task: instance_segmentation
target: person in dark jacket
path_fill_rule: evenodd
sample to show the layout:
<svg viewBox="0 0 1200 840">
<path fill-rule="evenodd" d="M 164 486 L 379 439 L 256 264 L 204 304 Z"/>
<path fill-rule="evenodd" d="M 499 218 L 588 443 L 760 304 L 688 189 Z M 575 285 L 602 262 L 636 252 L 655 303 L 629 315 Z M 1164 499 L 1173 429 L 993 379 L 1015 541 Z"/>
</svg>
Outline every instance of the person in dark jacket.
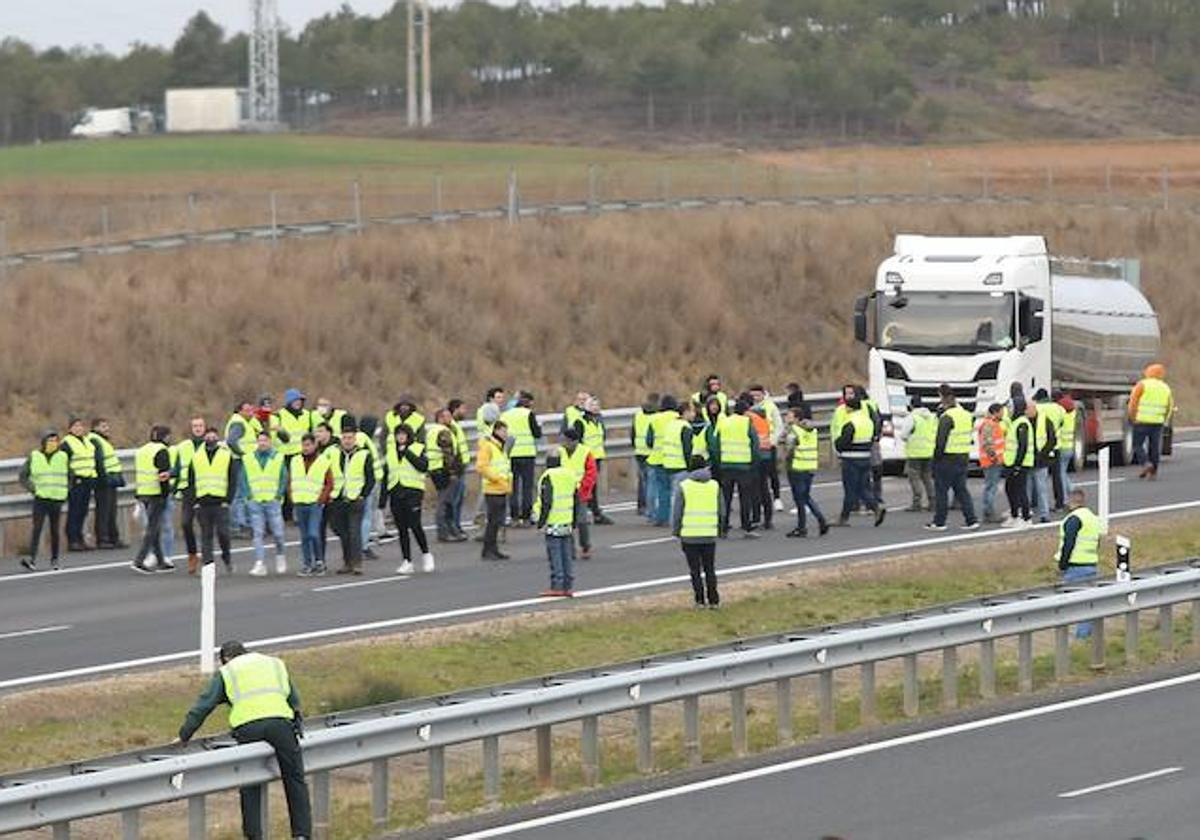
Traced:
<svg viewBox="0 0 1200 840">
<path fill-rule="evenodd" d="M 327 507 L 330 526 L 341 542 L 343 565 L 334 574 L 362 576 L 363 545 L 361 539 L 362 521 L 366 513 L 366 502 L 376 485 L 374 458 L 369 448 L 359 446 L 358 440 L 359 426 L 356 418 L 348 414 L 343 416 L 339 443 L 330 456 L 332 466 L 341 479 L 340 486 Z M 361 487 L 351 487 L 349 468 L 360 460 L 363 472 Z"/>
<path fill-rule="evenodd" d="M 47 430 L 42 436 L 38 450 L 31 452 L 19 471 L 18 480 L 22 487 L 34 496 L 29 557 L 20 561 L 21 566 L 30 572 L 37 571 L 37 556 L 43 528 L 48 525 L 51 547 L 51 568 L 57 571 L 60 567 L 60 519 L 62 507 L 68 491 L 68 455 L 60 449 L 60 439 L 56 430 Z M 39 462 L 36 469 L 34 464 L 35 458 Z"/>
<path fill-rule="evenodd" d="M 147 447 L 156 446 L 157 450 L 154 455 L 153 468 L 157 473 L 157 481 L 143 487 L 142 475 L 135 476 L 136 495 L 145 512 L 146 524 L 141 544 L 131 565 L 134 571 L 149 575 L 157 571 L 173 571 L 175 567 L 164 552 L 162 544 L 162 526 L 168 500 L 174 486 L 171 473 L 170 430 L 166 426 L 156 425 L 151 430 Z M 151 567 L 146 561 L 152 551 L 156 562 Z"/>
<path fill-rule="evenodd" d="M 725 521 L 726 499 L 714 481 L 703 458 L 695 455 L 690 462 L 690 470 L 674 499 L 671 522 L 672 532 L 680 540 L 689 569 L 696 608 L 716 609 L 720 602 L 715 565 L 715 551 L 720 523 Z M 706 496 L 711 496 L 713 509 L 689 513 L 689 505 Z M 710 492 L 704 492 L 710 487 L 715 488 Z"/>
<path fill-rule="evenodd" d="M 398 534 L 402 558 L 396 574 L 411 575 L 414 571 L 410 535 L 415 539 L 422 554 L 422 571 L 429 573 L 435 571 L 435 560 L 430 551 L 422 523 L 422 513 L 425 479 L 430 466 L 425 445 L 413 437 L 413 432 L 408 426 L 401 424 L 395 428 L 385 461 L 384 484 L 387 494 L 381 494 L 381 506 L 389 503 Z"/>
<path fill-rule="evenodd" d="M 1010 517 L 1002 523 L 1002 527 L 1008 528 L 1028 526 L 1030 522 L 1030 502 L 1028 494 L 1028 468 L 1024 465 L 1030 460 L 1029 455 L 1034 444 L 1031 423 L 1037 419 L 1036 406 L 1027 403 L 1019 396 L 1011 406 L 1012 416 L 1010 430 L 1006 441 L 1004 458 L 1006 470 L 1005 489 L 1010 508 Z"/>
<path fill-rule="evenodd" d="M 858 503 L 874 513 L 876 528 L 883 523 L 887 510 L 873 493 L 871 485 L 871 460 L 876 416 L 862 402 L 856 390 L 849 385 L 846 390 L 843 416 L 834 446 L 840 458 L 841 464 L 843 491 L 843 505 L 837 524 L 844 527 L 849 525 L 850 514 Z"/>
<path fill-rule="evenodd" d="M 95 507 L 93 519 L 94 532 L 97 549 L 116 549 L 129 547 L 120 538 L 118 526 L 117 507 L 118 492 L 126 483 L 111 438 L 111 425 L 106 418 L 94 418 L 91 425 L 91 431 L 88 437 L 95 450 L 97 478 L 95 488 Z"/>
<path fill-rule="evenodd" d="M 958 405 L 952 389 L 948 384 L 939 387 L 940 402 L 940 413 L 934 447 L 935 513 L 933 521 L 924 527 L 928 530 L 945 531 L 951 490 L 964 516 L 963 530 L 975 530 L 980 526 L 974 510 L 973 500 L 966 484 L 970 463 L 970 449 L 974 435 L 974 421 L 970 414 Z"/>
<path fill-rule="evenodd" d="M 227 572 L 232 572 L 230 537 L 230 507 L 240 472 L 236 461 L 231 458 L 226 478 L 226 493 L 222 496 L 211 495 L 197 496 L 195 518 L 200 528 L 201 559 L 203 566 L 214 562 L 213 551 L 214 535 L 219 544 L 223 563 Z M 207 427 L 204 436 L 204 450 L 210 461 L 221 447 L 220 434 L 215 427 Z M 192 488 L 196 488 L 195 458 L 189 466 L 188 484 Z"/>
</svg>

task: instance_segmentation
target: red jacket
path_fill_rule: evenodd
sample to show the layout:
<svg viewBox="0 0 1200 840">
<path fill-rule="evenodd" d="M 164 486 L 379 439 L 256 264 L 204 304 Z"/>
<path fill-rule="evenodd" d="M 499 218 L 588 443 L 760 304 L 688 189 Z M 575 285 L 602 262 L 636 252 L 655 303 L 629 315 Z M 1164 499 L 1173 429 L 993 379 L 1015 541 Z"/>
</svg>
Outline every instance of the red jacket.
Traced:
<svg viewBox="0 0 1200 840">
<path fill-rule="evenodd" d="M 589 452 L 585 462 L 584 476 L 579 487 L 580 501 L 586 503 L 591 500 L 596 484 L 598 473 L 597 465 L 593 456 Z"/>
</svg>

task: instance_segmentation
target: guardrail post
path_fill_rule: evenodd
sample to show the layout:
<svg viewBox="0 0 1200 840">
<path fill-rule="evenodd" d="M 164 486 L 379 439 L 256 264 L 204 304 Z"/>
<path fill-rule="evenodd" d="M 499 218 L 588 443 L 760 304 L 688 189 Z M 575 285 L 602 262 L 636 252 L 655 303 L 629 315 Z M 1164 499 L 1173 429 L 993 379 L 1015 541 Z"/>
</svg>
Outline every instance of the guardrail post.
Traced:
<svg viewBox="0 0 1200 840">
<path fill-rule="evenodd" d="M 488 736 L 483 739 L 483 774 L 485 803 L 489 806 L 498 805 L 500 800 L 500 759 L 499 736 Z"/>
<path fill-rule="evenodd" d="M 372 814 L 372 823 L 378 830 L 387 826 L 389 807 L 389 765 L 387 759 L 376 759 L 372 764 L 371 798 Z"/>
<path fill-rule="evenodd" d="M 789 744 L 794 738 L 793 723 L 792 682 L 790 678 L 782 678 L 776 681 L 777 731 L 777 736 L 779 744 Z"/>
<path fill-rule="evenodd" d="M 591 715 L 582 719 L 581 748 L 582 765 L 584 782 L 589 786 L 595 786 L 599 780 L 599 747 L 598 728 L 599 720 L 597 716 Z"/>
<path fill-rule="evenodd" d="M 684 743 L 688 766 L 698 766 L 702 763 L 699 698 L 697 695 L 683 699 L 684 725 L 685 732 Z"/>
<path fill-rule="evenodd" d="M 69 822 L 55 823 L 52 827 L 52 836 L 53 840 L 70 840 L 71 831 Z"/>
<path fill-rule="evenodd" d="M 836 730 L 836 724 L 834 710 L 834 682 L 832 670 L 823 670 L 818 675 L 818 718 L 819 732 L 823 737 L 834 734 Z"/>
<path fill-rule="evenodd" d="M 1091 668 L 1094 670 L 1102 670 L 1106 668 L 1106 649 L 1104 623 L 1103 618 L 1092 622 L 1092 659 Z"/>
<path fill-rule="evenodd" d="M 876 702 L 876 671 L 874 662 L 864 662 L 860 667 L 860 723 L 867 725 L 877 723 Z"/>
<path fill-rule="evenodd" d="M 1192 625 L 1191 629 L 1192 637 L 1192 643 L 1193 647 L 1200 647 L 1200 600 L 1191 601 L 1192 611 Z"/>
<path fill-rule="evenodd" d="M 445 748 L 441 746 L 431 748 L 428 752 L 428 770 L 429 780 L 428 809 L 431 816 L 441 815 L 445 809 L 446 790 L 445 779 Z"/>
<path fill-rule="evenodd" d="M 260 806 L 260 819 L 259 823 L 261 836 L 265 838 L 270 836 L 270 829 L 271 823 L 270 814 L 269 783 L 264 783 L 258 786 L 259 790 Z"/>
<path fill-rule="evenodd" d="M 1069 626 L 1063 625 L 1055 628 L 1055 680 L 1063 680 L 1069 676 L 1071 664 L 1070 653 Z"/>
<path fill-rule="evenodd" d="M 942 666 L 943 710 L 949 710 L 958 708 L 958 665 L 957 648 L 951 646 L 943 649 Z"/>
<path fill-rule="evenodd" d="M 1172 652 L 1174 648 L 1173 605 L 1169 604 L 1165 604 L 1159 608 L 1160 653 L 1165 652 Z"/>
<path fill-rule="evenodd" d="M 1031 632 L 1026 631 L 1018 634 L 1018 690 L 1022 693 L 1030 693 L 1033 689 L 1033 655 L 1032 648 L 1033 636 Z"/>
<path fill-rule="evenodd" d="M 205 840 L 206 832 L 206 798 L 202 795 L 188 797 L 188 840 Z"/>
<path fill-rule="evenodd" d="M 746 713 L 745 688 L 735 688 L 730 691 L 731 709 L 731 737 L 734 754 L 739 757 L 745 755 L 747 750 Z"/>
<path fill-rule="evenodd" d="M 637 768 L 640 773 L 649 773 L 653 771 L 652 713 L 652 706 L 640 706 L 636 711 L 637 733 Z"/>
<path fill-rule="evenodd" d="M 1125 659 L 1127 664 L 1133 664 L 1138 661 L 1139 635 L 1140 628 L 1139 623 L 1140 614 L 1136 609 L 1125 613 Z"/>
<path fill-rule="evenodd" d="M 547 724 L 536 727 L 537 779 L 539 787 L 545 790 L 553 787 L 552 738 L 552 728 Z"/>
<path fill-rule="evenodd" d="M 914 717 L 918 714 L 919 708 L 918 665 L 916 654 L 908 654 L 903 657 L 903 713 L 909 717 Z"/>
<path fill-rule="evenodd" d="M 318 840 L 331 840 L 332 835 L 331 826 L 331 776 L 329 771 L 320 771 L 313 774 L 311 779 L 312 793 L 313 819 L 314 837 Z"/>
<path fill-rule="evenodd" d="M 137 840 L 140 836 L 140 810 L 135 808 L 123 811 L 121 815 L 122 829 L 122 836 L 123 840 Z"/>
<path fill-rule="evenodd" d="M 980 642 L 979 660 L 980 678 L 980 696 L 986 700 L 994 699 L 996 694 L 995 647 L 994 640 L 988 639 Z"/>
</svg>

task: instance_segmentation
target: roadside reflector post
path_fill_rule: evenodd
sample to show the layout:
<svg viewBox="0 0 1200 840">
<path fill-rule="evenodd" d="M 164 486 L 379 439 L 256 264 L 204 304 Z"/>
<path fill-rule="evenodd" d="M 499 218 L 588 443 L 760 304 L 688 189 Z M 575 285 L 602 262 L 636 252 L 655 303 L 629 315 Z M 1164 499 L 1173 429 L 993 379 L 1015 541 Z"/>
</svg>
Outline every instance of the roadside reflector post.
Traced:
<svg viewBox="0 0 1200 840">
<path fill-rule="evenodd" d="M 1109 530 L 1110 498 L 1110 478 L 1109 480 L 1111 452 L 1109 446 L 1100 450 L 1098 454 L 1098 465 L 1099 469 L 1098 482 L 1098 514 L 1102 534 L 1107 534 Z"/>
<path fill-rule="evenodd" d="M 200 669 L 202 674 L 212 674 L 215 670 L 215 595 L 216 563 L 210 563 L 202 566 L 201 575 L 201 617 L 200 640 Z"/>
</svg>

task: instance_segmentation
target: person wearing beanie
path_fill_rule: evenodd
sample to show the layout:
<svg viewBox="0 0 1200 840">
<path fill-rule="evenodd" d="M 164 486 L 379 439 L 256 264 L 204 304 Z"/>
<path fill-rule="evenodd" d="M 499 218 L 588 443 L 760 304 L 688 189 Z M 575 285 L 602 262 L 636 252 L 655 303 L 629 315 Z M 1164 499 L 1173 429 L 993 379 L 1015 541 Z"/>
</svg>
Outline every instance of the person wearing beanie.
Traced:
<svg viewBox="0 0 1200 840">
<path fill-rule="evenodd" d="M 696 455 L 689 464 L 690 470 L 679 486 L 679 491 L 674 498 L 671 522 L 672 532 L 680 541 L 688 567 L 693 589 L 694 603 L 697 608 L 717 609 L 720 602 L 715 565 L 715 551 L 721 523 L 728 519 L 725 509 L 725 498 L 703 459 Z"/>
<path fill-rule="evenodd" d="M 1128 403 L 1128 417 L 1133 426 L 1134 463 L 1142 464 L 1143 468 L 1139 474 L 1139 479 L 1156 479 L 1160 463 L 1163 430 L 1170 422 L 1175 409 L 1172 389 L 1165 381 L 1165 366 L 1155 363 L 1146 367 L 1143 377 L 1132 390 Z"/>
<path fill-rule="evenodd" d="M 21 566 L 30 572 L 37 571 L 37 557 L 43 528 L 48 524 L 51 550 L 51 568 L 57 571 L 60 567 L 60 519 L 62 507 L 68 496 L 69 482 L 69 454 L 60 447 L 60 438 L 56 430 L 47 430 L 42 437 L 38 448 L 31 452 L 19 471 L 18 481 L 34 498 L 29 557 L 20 561 Z"/>
</svg>

